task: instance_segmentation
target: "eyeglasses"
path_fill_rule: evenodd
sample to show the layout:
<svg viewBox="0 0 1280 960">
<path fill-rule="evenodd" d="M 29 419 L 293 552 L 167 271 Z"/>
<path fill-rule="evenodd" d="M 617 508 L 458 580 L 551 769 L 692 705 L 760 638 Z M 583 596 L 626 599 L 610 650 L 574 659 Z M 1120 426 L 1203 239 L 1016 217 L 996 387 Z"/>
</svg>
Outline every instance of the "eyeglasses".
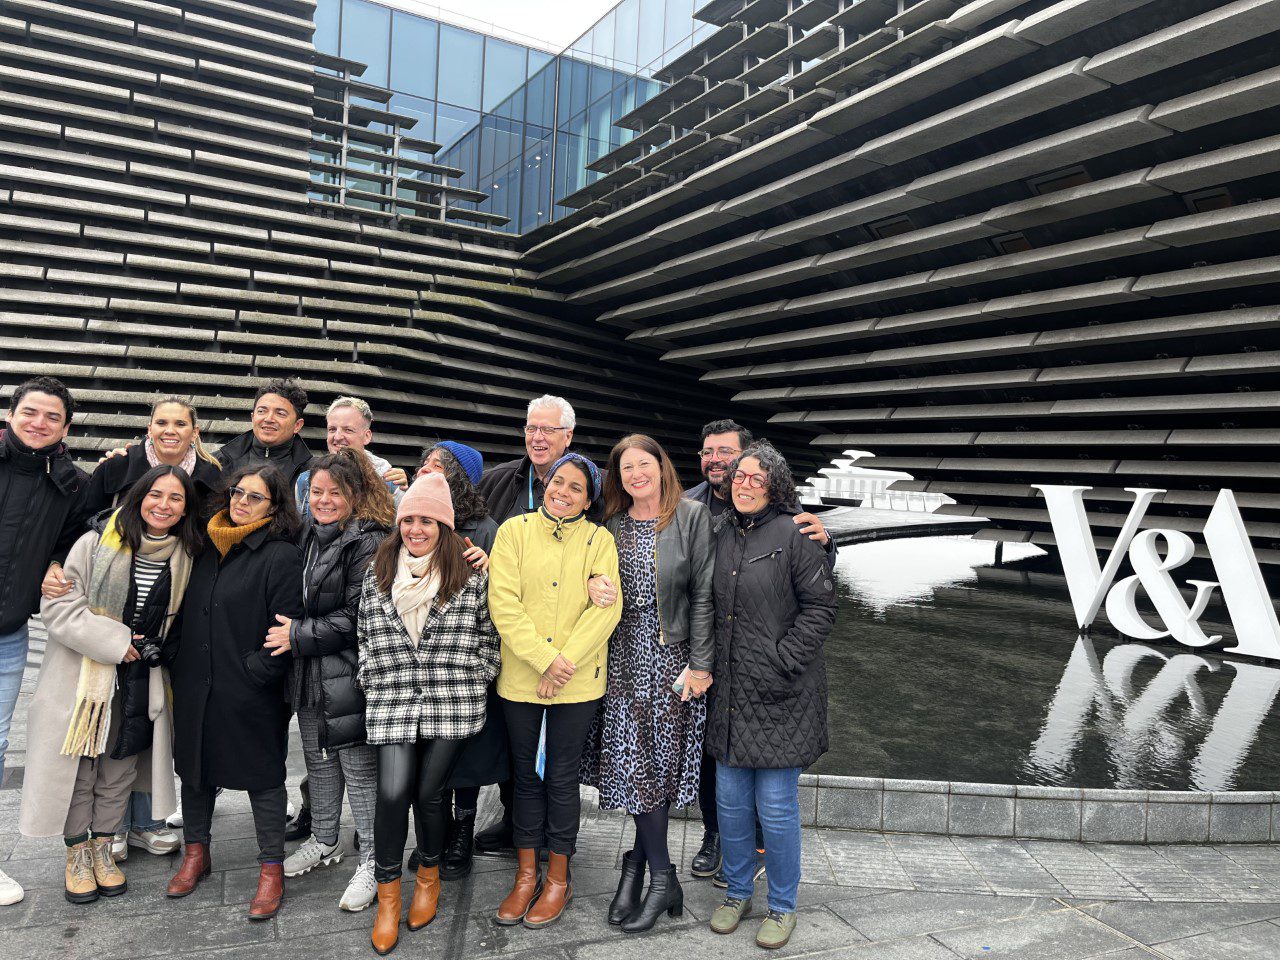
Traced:
<svg viewBox="0 0 1280 960">
<path fill-rule="evenodd" d="M 271 497 L 255 492 L 246 490 L 238 486 L 229 489 L 229 498 L 232 500 L 246 500 L 250 505 L 255 507 L 270 501 Z"/>
<path fill-rule="evenodd" d="M 767 476 L 762 474 L 748 474 L 740 470 L 734 472 L 731 479 L 734 484 L 742 485 L 746 484 L 756 489 L 762 490 L 766 488 L 768 480 Z"/>
<path fill-rule="evenodd" d="M 714 456 L 726 460 L 732 459 L 738 456 L 742 451 L 736 448 L 720 447 L 714 449 L 710 448 L 706 448 L 699 451 L 698 454 L 701 459 L 709 459 Z"/>
<path fill-rule="evenodd" d="M 560 432 L 569 430 L 567 427 L 559 426 L 548 426 L 526 425 L 524 431 L 527 436 L 534 436 L 540 434 L 551 437 Z"/>
</svg>

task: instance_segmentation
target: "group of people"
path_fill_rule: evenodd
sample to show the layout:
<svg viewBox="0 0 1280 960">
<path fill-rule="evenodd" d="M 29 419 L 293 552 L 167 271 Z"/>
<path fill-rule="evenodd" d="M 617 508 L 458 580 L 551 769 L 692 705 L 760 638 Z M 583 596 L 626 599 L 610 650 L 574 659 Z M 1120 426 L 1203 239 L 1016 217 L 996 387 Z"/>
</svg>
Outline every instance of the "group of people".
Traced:
<svg viewBox="0 0 1280 960">
<path fill-rule="evenodd" d="M 27 650 L 27 619 L 39 608 L 49 637 L 29 711 L 20 829 L 27 836 L 62 836 L 66 847 L 65 897 L 78 904 L 126 892 L 122 863 L 131 844 L 159 854 L 177 850 L 165 819 L 182 827 L 181 860 L 166 892 L 183 898 L 209 875 L 214 802 L 223 789 L 248 792 L 261 864 L 248 919 L 267 920 L 281 908 L 285 881 L 346 857 L 339 829 L 344 795 L 350 804 L 360 861 L 338 905 L 347 911 L 376 906 L 371 942 L 384 955 L 400 940 L 404 851 L 412 824 L 410 931 L 427 926 L 437 914 L 442 881 L 467 876 L 474 850 L 514 849 L 517 873 L 494 921 L 540 929 L 558 920 L 570 902 L 582 783 L 599 789 L 600 805 L 635 818 L 635 846 L 625 854 L 608 922 L 635 933 L 683 910 L 683 892 L 666 843 L 670 808 L 700 803 L 705 834 L 691 871 L 727 889 L 709 924 L 727 935 L 750 913 L 755 880 L 767 875 L 767 909 L 755 941 L 780 948 L 794 931 L 801 858 L 798 775 L 828 748 L 823 644 L 835 618 L 834 545 L 817 516 L 800 511 L 789 466 L 774 447 L 728 419 L 702 429 L 700 485 L 683 491 L 670 455 L 651 437 L 634 433 L 615 444 L 604 470 L 571 448 L 576 414 L 563 398 L 542 395 L 528 403 L 523 458 L 485 470 L 480 451 L 453 439 L 429 445 L 411 477 L 370 452 L 373 416 L 364 400 L 341 396 L 327 408 L 327 454 L 314 458 L 301 437 L 308 397 L 296 380 L 271 380 L 256 392 L 248 431 L 210 454 L 188 399 L 157 400 L 143 442 L 109 452 L 88 477 L 72 462 L 65 443 L 76 406 L 62 382 L 41 376 L 15 389 L 0 442 L 0 773 Z M 291 717 L 296 715 L 307 773 L 303 808 L 293 816 L 284 783 Z M 503 813 L 493 828 L 475 835 L 479 788 L 498 783 Z M 22 899 L 22 887 L 0 872 L 0 904 Z M 286 855 L 286 835 L 303 841 Z"/>
</svg>

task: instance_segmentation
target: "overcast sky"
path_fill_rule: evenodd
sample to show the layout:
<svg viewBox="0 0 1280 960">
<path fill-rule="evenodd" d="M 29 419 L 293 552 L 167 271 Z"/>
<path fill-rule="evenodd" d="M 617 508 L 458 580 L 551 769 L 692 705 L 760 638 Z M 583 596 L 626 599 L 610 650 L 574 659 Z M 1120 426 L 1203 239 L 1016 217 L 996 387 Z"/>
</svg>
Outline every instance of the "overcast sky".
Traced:
<svg viewBox="0 0 1280 960">
<path fill-rule="evenodd" d="M 378 0 L 386 5 L 429 15 L 441 15 L 443 19 L 465 24 L 466 18 L 498 24 L 511 31 L 543 41 L 558 51 L 568 46 L 616 4 L 619 0 L 444 0 L 435 4 L 424 0 Z M 449 17 L 450 11 L 457 16 Z"/>
</svg>

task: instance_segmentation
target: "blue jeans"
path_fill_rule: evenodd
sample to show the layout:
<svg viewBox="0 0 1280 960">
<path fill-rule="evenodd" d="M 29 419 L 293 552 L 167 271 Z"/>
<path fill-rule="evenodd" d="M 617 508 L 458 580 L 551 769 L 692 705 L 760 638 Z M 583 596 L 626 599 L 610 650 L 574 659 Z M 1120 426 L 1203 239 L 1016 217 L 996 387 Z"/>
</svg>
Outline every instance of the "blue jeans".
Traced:
<svg viewBox="0 0 1280 960">
<path fill-rule="evenodd" d="M 801 835 L 798 784 L 801 768 L 766 769 L 736 768 L 718 762 L 716 770 L 717 805 L 723 856 L 723 865 L 729 896 L 744 900 L 751 897 L 756 864 L 755 823 L 757 816 L 763 833 L 767 874 L 769 909 L 783 913 L 795 912 L 801 872 Z"/>
<path fill-rule="evenodd" d="M 133 791 L 130 796 L 123 822 L 118 832 L 126 832 L 132 830 L 157 832 L 166 826 L 164 822 L 153 819 L 152 815 L 151 794 L 143 792 Z"/>
<path fill-rule="evenodd" d="M 0 636 L 0 783 L 3 783 L 5 755 L 7 751 L 12 718 L 15 711 L 28 654 L 28 629 L 25 624 L 15 632 Z"/>
</svg>

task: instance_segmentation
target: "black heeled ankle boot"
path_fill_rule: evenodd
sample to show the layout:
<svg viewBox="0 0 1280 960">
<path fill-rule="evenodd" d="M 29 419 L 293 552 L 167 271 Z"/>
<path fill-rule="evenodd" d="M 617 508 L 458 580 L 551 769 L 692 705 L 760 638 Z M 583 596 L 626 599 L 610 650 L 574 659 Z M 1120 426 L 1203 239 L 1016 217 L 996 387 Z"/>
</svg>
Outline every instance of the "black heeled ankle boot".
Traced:
<svg viewBox="0 0 1280 960">
<path fill-rule="evenodd" d="M 643 932 L 652 928 L 663 910 L 671 917 L 680 917 L 683 913 L 683 891 L 676 874 L 676 870 L 673 866 L 662 872 L 650 872 L 650 885 L 638 910 L 622 923 L 622 930 L 627 933 Z"/>
<path fill-rule="evenodd" d="M 451 839 L 442 856 L 440 871 L 441 879 L 451 881 L 466 878 L 472 871 L 475 817 L 474 813 L 454 821 Z"/>
<path fill-rule="evenodd" d="M 608 921 L 611 925 L 620 925 L 639 910 L 644 883 L 645 861 L 637 857 L 633 849 L 624 855 L 621 875 L 616 894 L 609 906 Z"/>
</svg>

